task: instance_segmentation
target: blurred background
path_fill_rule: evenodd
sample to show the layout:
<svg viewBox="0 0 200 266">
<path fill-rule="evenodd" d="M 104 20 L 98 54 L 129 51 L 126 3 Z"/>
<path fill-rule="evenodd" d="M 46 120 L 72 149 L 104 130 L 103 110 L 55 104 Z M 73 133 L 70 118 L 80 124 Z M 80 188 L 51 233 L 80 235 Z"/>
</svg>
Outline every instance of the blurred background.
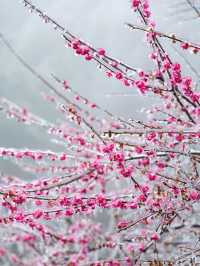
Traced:
<svg viewBox="0 0 200 266">
<path fill-rule="evenodd" d="M 83 58 L 75 56 L 72 50 L 65 47 L 64 42 L 59 33 L 50 26 L 43 23 L 39 17 L 28 12 L 20 1 L 8 0 L 0 0 L 0 30 L 23 58 L 49 81 L 55 85 L 55 81 L 51 77 L 52 72 L 62 79 L 68 80 L 71 86 L 81 94 L 117 115 L 136 119 L 146 117 L 141 110 L 158 102 L 150 96 L 141 96 L 136 90 L 124 87 L 114 79 L 109 79 L 91 62 L 87 63 Z M 123 61 L 131 66 L 148 70 L 152 69 L 151 62 L 148 58 L 149 49 L 145 43 L 143 33 L 136 31 L 132 32 L 124 26 L 125 21 L 138 24 L 137 15 L 130 10 L 130 1 L 114 0 L 79 0 L 75 1 L 65 0 L 42 0 L 44 1 L 34 0 L 32 2 L 76 35 L 97 48 L 101 47 L 105 48 L 108 54 Z M 41 96 L 41 92 L 48 92 L 47 88 L 34 77 L 16 60 L 0 40 L 0 97 L 5 97 L 19 105 L 27 108 L 38 116 L 45 118 L 49 121 L 54 122 L 60 118 L 53 105 L 47 104 Z M 152 0 L 152 12 L 157 25 L 157 29 L 169 33 L 175 33 L 191 41 L 200 43 L 200 33 L 199 28 L 200 20 L 184 1 Z M 0 111 L 0 146 L 11 148 L 54 149 L 60 149 L 46 138 L 46 134 L 41 130 L 18 123 L 14 120 L 8 120 Z M 12 174 L 21 172 L 13 164 L 0 158 L 0 171 Z M 176 54 L 169 41 L 162 42 L 174 59 L 184 63 L 183 58 Z M 193 63 L 198 72 L 200 66 L 199 57 L 188 53 L 184 53 L 185 57 Z M 191 74 L 190 70 L 184 62 L 185 75 Z"/>
</svg>

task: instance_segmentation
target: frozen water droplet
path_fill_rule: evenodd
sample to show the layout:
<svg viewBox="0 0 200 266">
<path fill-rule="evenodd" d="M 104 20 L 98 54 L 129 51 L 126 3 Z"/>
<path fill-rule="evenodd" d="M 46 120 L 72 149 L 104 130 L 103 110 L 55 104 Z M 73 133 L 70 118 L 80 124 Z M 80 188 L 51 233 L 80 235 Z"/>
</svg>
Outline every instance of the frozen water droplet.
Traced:
<svg viewBox="0 0 200 266">
<path fill-rule="evenodd" d="M 102 68 L 102 66 L 100 62 L 98 65 L 97 63 L 97 68 L 101 70 Z"/>
<path fill-rule="evenodd" d="M 127 76 L 130 77 L 131 77 L 135 76 L 135 72 L 131 70 L 128 70 L 127 72 Z"/>
</svg>

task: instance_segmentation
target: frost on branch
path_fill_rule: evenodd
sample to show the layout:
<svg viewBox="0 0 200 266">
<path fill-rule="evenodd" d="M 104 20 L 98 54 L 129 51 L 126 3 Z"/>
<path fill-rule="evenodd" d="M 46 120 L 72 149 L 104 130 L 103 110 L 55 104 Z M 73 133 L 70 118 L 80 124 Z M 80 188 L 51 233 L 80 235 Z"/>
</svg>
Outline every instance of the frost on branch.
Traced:
<svg viewBox="0 0 200 266">
<path fill-rule="evenodd" d="M 159 31 L 152 17 L 148 0 L 131 0 L 131 10 L 137 13 L 140 26 L 126 24 L 133 30 L 144 31 L 147 44 L 152 50 L 148 57 L 152 64 L 152 70 L 139 70 L 109 56 L 104 48 L 95 48 L 73 34 L 28 1 L 24 0 L 24 6 L 37 15 L 46 23 L 50 24 L 61 33 L 67 46 L 88 61 L 93 61 L 101 65 L 108 77 L 113 77 L 132 89 L 136 88 L 143 94 L 147 93 L 159 99 L 159 104 L 146 111 L 146 118 L 142 121 L 132 119 L 133 115 L 127 120 L 112 113 L 87 99 L 71 86 L 69 82 L 51 74 L 58 87 L 54 86 L 29 65 L 13 48 L 1 33 L 0 38 L 19 62 L 49 89 L 49 93 L 44 95 L 44 101 L 48 104 L 53 104 L 62 117 L 61 121 L 53 123 L 35 115 L 28 110 L 4 98 L 0 98 L 0 109 L 8 119 L 13 119 L 30 127 L 37 127 L 45 132 L 48 138 L 61 146 L 63 151 L 19 149 L 0 147 L 0 156 L 2 160 L 10 160 L 28 174 L 25 180 L 17 176 L 2 175 L 0 180 L 1 224 L 0 260 L 2 265 L 77 265 L 108 266 L 125 265 L 140 265 L 146 262 L 149 265 L 172 265 L 199 260 L 199 226 L 200 177 L 199 173 L 200 153 L 200 94 L 189 74 L 183 76 L 182 65 L 166 52 L 164 40 L 179 44 L 182 50 L 194 50 L 197 57 L 200 46 L 176 36 L 171 36 Z M 34 179 L 30 179 L 30 174 L 34 175 Z"/>
</svg>

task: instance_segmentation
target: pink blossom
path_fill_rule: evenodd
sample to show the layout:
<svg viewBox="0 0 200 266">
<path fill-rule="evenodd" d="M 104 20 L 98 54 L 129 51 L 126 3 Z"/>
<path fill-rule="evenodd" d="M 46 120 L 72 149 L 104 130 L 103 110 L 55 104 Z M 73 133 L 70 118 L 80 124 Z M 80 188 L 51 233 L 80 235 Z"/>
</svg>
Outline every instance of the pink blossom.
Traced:
<svg viewBox="0 0 200 266">
<path fill-rule="evenodd" d="M 33 217 L 36 219 L 38 219 L 42 217 L 43 215 L 43 211 L 41 210 L 37 210 L 33 213 Z"/>
<path fill-rule="evenodd" d="M 98 54 L 101 56 L 105 56 L 106 51 L 102 48 L 99 48 L 98 50 Z"/>
</svg>

